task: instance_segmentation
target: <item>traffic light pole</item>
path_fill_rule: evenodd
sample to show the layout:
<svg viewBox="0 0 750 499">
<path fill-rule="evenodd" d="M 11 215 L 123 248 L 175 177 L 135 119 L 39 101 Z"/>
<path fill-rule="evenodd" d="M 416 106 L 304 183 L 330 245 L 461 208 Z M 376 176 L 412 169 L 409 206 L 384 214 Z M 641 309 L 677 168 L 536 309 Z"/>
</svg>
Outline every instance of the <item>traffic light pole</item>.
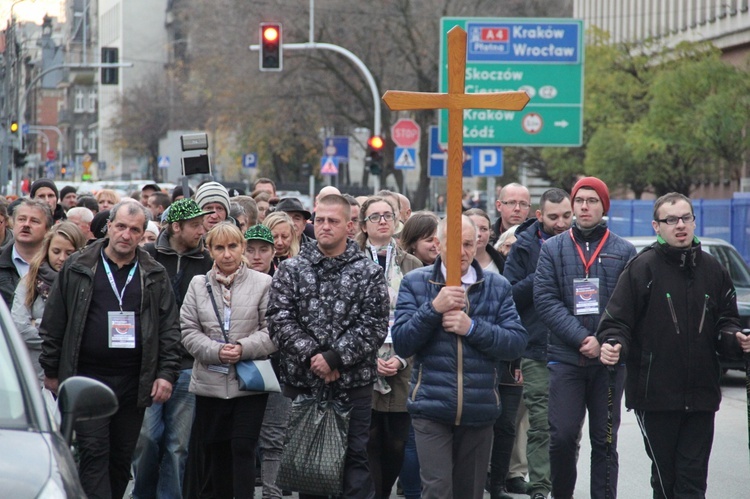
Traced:
<svg viewBox="0 0 750 499">
<path fill-rule="evenodd" d="M 338 45 L 327 43 L 318 43 L 314 42 L 314 0 L 310 0 L 309 42 L 305 43 L 297 43 L 281 44 L 282 50 L 316 50 L 314 49 L 329 50 L 338 53 L 344 56 L 357 66 L 365 78 L 372 94 L 374 114 L 373 135 L 381 136 L 382 131 L 380 94 L 377 85 L 373 76 L 369 69 L 362 60 L 353 53 L 347 49 Z M 380 191 L 380 177 L 378 174 L 374 179 L 375 192 Z M 259 44 L 249 45 L 250 51 L 258 51 L 262 49 Z"/>
</svg>

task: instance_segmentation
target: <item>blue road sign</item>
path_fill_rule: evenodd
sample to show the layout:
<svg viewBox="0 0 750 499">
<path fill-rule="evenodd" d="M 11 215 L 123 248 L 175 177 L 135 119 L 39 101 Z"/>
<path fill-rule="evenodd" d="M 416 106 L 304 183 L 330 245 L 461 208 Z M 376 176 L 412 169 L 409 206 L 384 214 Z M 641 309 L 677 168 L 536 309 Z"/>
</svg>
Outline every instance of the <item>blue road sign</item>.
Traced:
<svg viewBox="0 0 750 499">
<path fill-rule="evenodd" d="M 438 140 L 439 126 L 430 126 L 429 135 L 429 171 L 428 175 L 431 177 L 447 177 L 447 149 L 442 148 Z M 471 156 L 466 147 L 464 150 L 463 177 L 472 177 L 471 164 Z"/>
<path fill-rule="evenodd" d="M 158 167 L 161 168 L 169 168 L 171 164 L 171 162 L 169 156 L 159 156 L 158 159 Z"/>
<path fill-rule="evenodd" d="M 321 167 L 320 174 L 326 176 L 333 176 L 338 174 L 339 168 L 339 158 L 335 156 L 323 156 L 321 159 Z"/>
<path fill-rule="evenodd" d="M 555 20 L 548 22 L 523 22 L 519 19 L 503 21 L 467 22 L 466 29 L 468 37 L 467 61 L 472 62 L 481 61 L 523 63 L 581 63 L 581 33 L 582 27 L 579 22 L 562 22 Z"/>
<path fill-rule="evenodd" d="M 348 161 L 349 155 L 349 136 L 332 136 L 326 138 L 324 142 L 324 153 L 326 156 L 337 157 L 344 161 Z"/>
<path fill-rule="evenodd" d="M 474 176 L 503 176 L 503 155 L 501 147 L 479 147 L 475 146 L 471 148 L 471 171 Z"/>
<path fill-rule="evenodd" d="M 406 148 L 396 147 L 395 151 L 394 168 L 404 170 L 416 170 L 416 148 Z"/>
<path fill-rule="evenodd" d="M 255 153 L 251 153 L 247 154 L 243 154 L 243 160 L 242 164 L 244 168 L 255 168 L 257 165 L 257 154 Z"/>
</svg>

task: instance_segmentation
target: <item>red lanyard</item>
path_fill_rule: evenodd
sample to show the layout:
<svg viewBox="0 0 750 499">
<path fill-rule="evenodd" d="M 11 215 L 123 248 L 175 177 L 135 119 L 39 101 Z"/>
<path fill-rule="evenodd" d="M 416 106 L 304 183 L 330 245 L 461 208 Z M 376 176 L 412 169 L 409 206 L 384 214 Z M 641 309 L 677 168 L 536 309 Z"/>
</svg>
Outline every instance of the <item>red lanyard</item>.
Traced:
<svg viewBox="0 0 750 499">
<path fill-rule="evenodd" d="M 572 228 L 569 232 L 571 238 L 585 267 L 585 277 L 588 278 L 589 274 L 589 270 L 592 265 L 601 251 L 607 240 L 610 232 L 608 228 L 600 243 L 587 263 L 582 249 L 575 239 Z"/>
</svg>

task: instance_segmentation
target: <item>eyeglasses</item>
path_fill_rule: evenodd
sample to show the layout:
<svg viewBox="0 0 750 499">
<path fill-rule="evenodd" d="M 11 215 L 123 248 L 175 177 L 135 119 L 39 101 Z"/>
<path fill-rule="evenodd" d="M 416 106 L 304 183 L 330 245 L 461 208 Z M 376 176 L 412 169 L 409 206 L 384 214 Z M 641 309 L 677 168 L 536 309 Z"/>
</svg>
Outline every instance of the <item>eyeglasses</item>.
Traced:
<svg viewBox="0 0 750 499">
<path fill-rule="evenodd" d="M 509 206 L 513 207 L 518 206 L 522 209 L 526 209 L 530 207 L 530 203 L 523 201 L 501 201 L 502 206 Z"/>
<path fill-rule="evenodd" d="M 594 198 L 580 198 L 576 197 L 574 200 L 574 204 L 578 205 L 582 205 L 585 203 L 589 206 L 595 206 L 599 204 L 600 203 L 600 199 Z"/>
<path fill-rule="evenodd" d="M 676 216 L 669 216 L 663 219 L 657 219 L 656 221 L 660 223 L 665 223 L 668 225 L 677 225 L 680 220 L 686 224 L 693 222 L 696 218 L 694 214 L 689 214 L 680 217 Z"/>
<path fill-rule="evenodd" d="M 365 220 L 369 221 L 372 223 L 378 223 L 382 219 L 386 221 L 391 221 L 395 219 L 395 215 L 392 213 L 387 213 L 379 214 L 375 213 L 365 218 Z"/>
</svg>

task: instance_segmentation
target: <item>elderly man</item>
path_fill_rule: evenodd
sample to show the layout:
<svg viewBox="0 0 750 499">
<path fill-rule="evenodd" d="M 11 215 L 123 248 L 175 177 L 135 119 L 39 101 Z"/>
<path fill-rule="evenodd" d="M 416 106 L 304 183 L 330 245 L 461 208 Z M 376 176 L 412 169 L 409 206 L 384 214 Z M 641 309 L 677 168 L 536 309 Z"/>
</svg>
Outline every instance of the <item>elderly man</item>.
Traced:
<svg viewBox="0 0 750 499">
<path fill-rule="evenodd" d="M 79 475 L 86 495 L 90 498 L 123 498 L 129 479 L 131 458 L 137 441 L 146 406 L 169 400 L 180 367 L 178 311 L 169 279 L 164 268 L 138 246 L 147 225 L 146 209 L 139 202 L 120 202 L 112 208 L 106 238 L 91 244 L 68 259 L 60 272 L 50 292 L 40 328 L 40 335 L 43 339 L 40 363 L 44 371 L 46 388 L 57 393 L 59 383 L 74 375 L 87 376 L 103 382 L 113 390 L 118 400 L 118 411 L 110 417 L 77 423 L 75 427 L 80 454 Z"/>
<path fill-rule="evenodd" d="M 502 233 L 514 226 L 520 224 L 528 218 L 530 210 L 530 194 L 528 189 L 523 185 L 516 183 L 511 183 L 504 186 L 500 191 L 500 195 L 496 202 L 496 209 L 500 215 L 493 225 L 493 233 L 491 241 L 492 245 Z"/>
<path fill-rule="evenodd" d="M 727 270 L 710 254 L 702 250 L 700 241 L 695 237 L 695 217 L 691 199 L 674 192 L 660 197 L 655 201 L 652 225 L 657 235 L 656 242 L 640 253 L 623 272 L 608 304 L 598 329 L 602 363 L 613 366 L 624 359 L 626 363 L 626 407 L 634 411 L 642 431 L 647 454 L 652 462 L 651 484 L 654 498 L 706 497 L 709 456 L 713 441 L 715 415 L 721 401 L 720 372 L 717 351 L 733 358 L 750 351 L 750 338 L 741 333 L 734 286 Z M 614 340 L 614 345 L 607 344 L 607 340 Z"/>
<path fill-rule="evenodd" d="M 203 184 L 198 188 L 195 197 L 195 201 L 198 205 L 200 209 L 211 213 L 203 218 L 203 222 L 206 232 L 210 231 L 215 225 L 228 219 L 230 210 L 230 198 L 227 189 L 220 183 L 211 181 Z"/>
<path fill-rule="evenodd" d="M 94 213 L 86 207 L 73 207 L 68 210 L 67 215 L 67 220 L 75 224 L 80 228 L 87 240 L 93 239 L 94 235 L 91 231 L 91 223 L 94 217 Z"/>
<path fill-rule="evenodd" d="M 392 332 L 393 344 L 397 354 L 404 358 L 415 356 L 407 408 L 412 417 L 421 469 L 423 497 L 436 498 L 482 498 L 493 435 L 493 425 L 501 411 L 496 391 L 497 361 L 510 361 L 521 356 L 527 342 L 527 336 L 513 302 L 511 286 L 507 280 L 498 274 L 483 271 L 475 259 L 477 239 L 476 225 L 469 217 L 462 216 L 461 251 L 461 286 L 445 286 L 445 268 L 447 220 L 441 221 L 438 227 L 438 237 L 441 243 L 441 255 L 432 266 L 417 269 L 404 276 L 400 287 Z"/>
</svg>

